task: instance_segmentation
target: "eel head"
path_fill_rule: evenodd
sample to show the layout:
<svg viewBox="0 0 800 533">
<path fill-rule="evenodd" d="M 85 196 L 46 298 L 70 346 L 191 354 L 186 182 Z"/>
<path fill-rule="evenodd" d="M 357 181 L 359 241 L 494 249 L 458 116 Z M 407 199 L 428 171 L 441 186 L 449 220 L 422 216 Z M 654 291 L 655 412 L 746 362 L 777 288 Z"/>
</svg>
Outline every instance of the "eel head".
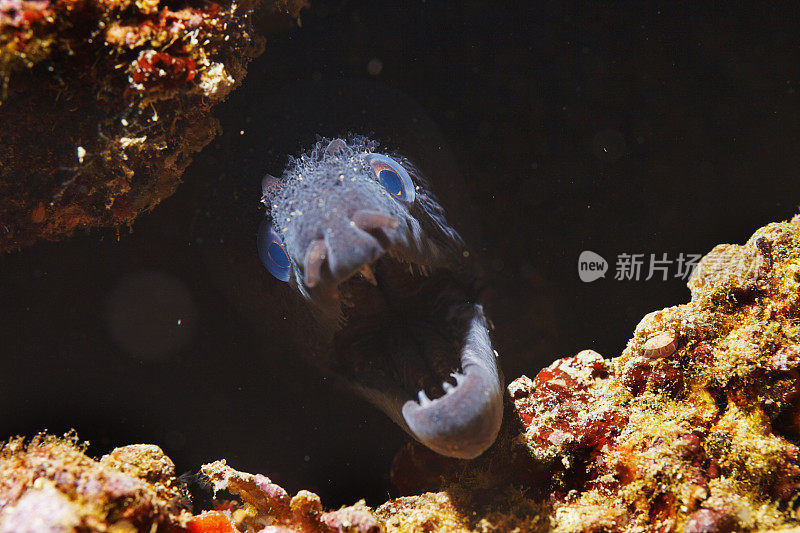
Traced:
<svg viewBox="0 0 800 533">
<path fill-rule="evenodd" d="M 259 252 L 269 272 L 292 285 L 312 306 L 325 336 L 328 352 L 318 356 L 326 365 L 424 445 L 441 454 L 461 458 L 475 458 L 494 442 L 502 420 L 503 380 L 490 339 L 482 308 L 477 302 L 476 282 L 466 263 L 463 241 L 446 221 L 443 210 L 423 177 L 406 158 L 376 152 L 376 143 L 360 137 L 320 141 L 311 151 L 291 160 L 281 179 L 265 177 L 262 200 L 269 214 L 259 233 Z"/>
</svg>

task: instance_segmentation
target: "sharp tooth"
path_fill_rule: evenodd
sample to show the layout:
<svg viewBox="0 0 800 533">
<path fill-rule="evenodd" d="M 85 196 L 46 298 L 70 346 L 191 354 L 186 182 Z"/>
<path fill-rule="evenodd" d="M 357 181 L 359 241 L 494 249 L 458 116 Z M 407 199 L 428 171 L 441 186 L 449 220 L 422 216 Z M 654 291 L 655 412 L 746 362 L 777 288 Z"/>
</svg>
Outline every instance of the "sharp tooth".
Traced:
<svg viewBox="0 0 800 533">
<path fill-rule="evenodd" d="M 461 384 L 461 382 L 465 377 L 464 375 L 457 372 L 452 372 L 454 373 L 449 374 L 456 380 L 457 384 Z"/>
<path fill-rule="evenodd" d="M 431 403 L 431 401 L 427 396 L 423 389 L 418 392 L 418 394 L 419 404 L 423 407 L 425 407 Z"/>
<path fill-rule="evenodd" d="M 448 394 L 456 388 L 450 383 L 446 381 L 442 383 L 442 387 L 445 393 Z"/>
<path fill-rule="evenodd" d="M 360 272 L 362 276 L 370 282 L 373 286 L 377 286 L 378 284 L 370 265 L 366 264 L 361 267 Z"/>
</svg>

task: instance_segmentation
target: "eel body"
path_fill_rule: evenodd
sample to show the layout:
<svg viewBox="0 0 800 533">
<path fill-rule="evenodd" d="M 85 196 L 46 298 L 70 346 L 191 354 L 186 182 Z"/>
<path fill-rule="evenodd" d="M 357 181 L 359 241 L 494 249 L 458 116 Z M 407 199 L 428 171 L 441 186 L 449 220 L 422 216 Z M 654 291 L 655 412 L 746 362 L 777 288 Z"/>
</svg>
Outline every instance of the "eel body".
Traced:
<svg viewBox="0 0 800 533">
<path fill-rule="evenodd" d="M 291 160 L 280 178 L 265 177 L 262 194 L 267 216 L 259 233 L 259 253 L 268 270 L 298 294 L 310 308 L 323 343 L 315 359 L 394 420 L 413 437 L 439 454 L 461 458 L 475 458 L 494 442 L 501 423 L 503 404 L 503 380 L 478 294 L 477 281 L 465 258 L 468 254 L 458 233 L 448 224 L 443 210 L 422 173 L 402 155 L 381 152 L 377 143 L 361 136 L 342 139 L 322 139 L 309 151 Z"/>
</svg>

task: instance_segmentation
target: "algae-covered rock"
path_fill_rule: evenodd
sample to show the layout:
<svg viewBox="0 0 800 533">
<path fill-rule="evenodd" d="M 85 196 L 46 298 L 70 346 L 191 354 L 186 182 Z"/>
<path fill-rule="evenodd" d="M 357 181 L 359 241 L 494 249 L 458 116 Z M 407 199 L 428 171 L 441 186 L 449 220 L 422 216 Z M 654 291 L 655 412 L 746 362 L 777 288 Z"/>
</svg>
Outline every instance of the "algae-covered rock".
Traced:
<svg viewBox="0 0 800 533">
<path fill-rule="evenodd" d="M 116 449 L 98 461 L 88 457 L 74 435 L 59 438 L 49 435 L 39 435 L 27 442 L 20 438 L 11 439 L 0 448 L 0 532 L 58 532 L 91 531 L 127 532 L 134 531 L 181 531 L 193 515 L 185 508 L 189 504 L 188 495 L 182 483 L 176 478 L 173 463 L 156 445 L 131 445 Z"/>
<path fill-rule="evenodd" d="M 193 154 L 210 142 L 220 129 L 210 110 L 243 80 L 248 62 L 263 50 L 263 40 L 254 29 L 253 16 L 294 21 L 305 4 L 304 0 L 258 0 L 207 2 L 147 0 L 1 0 L 0 5 L 0 253 L 42 239 L 56 239 L 84 227 L 129 225 L 140 212 L 149 210 L 174 191 Z"/>
</svg>

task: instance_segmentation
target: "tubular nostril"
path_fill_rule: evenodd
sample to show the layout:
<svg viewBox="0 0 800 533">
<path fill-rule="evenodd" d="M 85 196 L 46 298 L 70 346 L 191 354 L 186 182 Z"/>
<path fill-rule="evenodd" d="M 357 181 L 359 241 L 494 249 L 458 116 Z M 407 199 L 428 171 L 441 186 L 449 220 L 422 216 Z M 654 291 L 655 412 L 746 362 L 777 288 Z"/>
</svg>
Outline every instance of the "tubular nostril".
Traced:
<svg viewBox="0 0 800 533">
<path fill-rule="evenodd" d="M 343 280 L 378 258 L 384 253 L 385 249 L 381 242 L 369 233 L 362 230 L 353 222 L 351 226 L 326 232 L 325 239 L 328 254 L 327 263 L 333 280 L 337 282 Z"/>
<path fill-rule="evenodd" d="M 356 226 L 365 231 L 380 229 L 395 230 L 398 228 L 399 224 L 398 220 L 393 217 L 385 215 L 376 211 L 366 210 L 360 210 L 351 217 Z"/>
<path fill-rule="evenodd" d="M 311 242 L 307 250 L 304 261 L 305 282 L 308 287 L 312 288 L 317 285 L 321 278 L 322 267 L 327 255 L 327 246 L 323 240 L 318 239 Z"/>
</svg>

